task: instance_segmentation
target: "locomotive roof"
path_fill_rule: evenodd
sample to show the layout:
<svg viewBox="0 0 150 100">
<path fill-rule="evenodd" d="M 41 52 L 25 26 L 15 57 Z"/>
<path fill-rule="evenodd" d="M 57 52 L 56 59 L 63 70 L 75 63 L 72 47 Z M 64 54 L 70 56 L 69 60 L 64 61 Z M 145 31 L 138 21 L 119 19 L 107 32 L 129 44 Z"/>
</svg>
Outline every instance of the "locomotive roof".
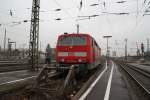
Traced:
<svg viewBox="0 0 150 100">
<path fill-rule="evenodd" d="M 72 34 L 63 34 L 58 37 L 69 36 L 88 36 L 91 37 L 95 42 L 95 39 L 88 33 L 78 33 L 80 34 L 74 33 L 70 33 Z"/>
<path fill-rule="evenodd" d="M 80 34 L 74 33 L 67 34 L 69 33 L 65 34 L 63 34 L 58 37 L 69 36 L 88 36 L 92 38 L 96 43 L 99 48 L 101 48 L 99 46 L 93 37 L 88 33 L 78 33 Z"/>
<path fill-rule="evenodd" d="M 89 34 L 85 33 L 78 33 L 80 34 L 74 33 L 70 33 L 72 34 L 64 34 L 60 35 L 60 37 L 63 36 L 83 36 L 81 35 L 87 36 L 91 36 Z"/>
</svg>

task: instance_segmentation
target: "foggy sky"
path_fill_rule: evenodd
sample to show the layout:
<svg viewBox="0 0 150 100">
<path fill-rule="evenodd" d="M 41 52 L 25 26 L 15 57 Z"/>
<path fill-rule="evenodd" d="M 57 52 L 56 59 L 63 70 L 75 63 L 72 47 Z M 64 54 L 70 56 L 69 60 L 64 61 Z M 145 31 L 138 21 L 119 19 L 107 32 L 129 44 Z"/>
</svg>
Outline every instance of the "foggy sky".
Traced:
<svg viewBox="0 0 150 100">
<path fill-rule="evenodd" d="M 111 51 L 118 50 L 118 55 L 124 55 L 124 43 L 125 45 L 124 39 L 127 38 L 128 40 L 128 49 L 129 53 L 135 53 L 136 47 L 136 42 L 140 45 L 141 41 L 146 45 L 146 39 L 150 37 L 150 16 L 143 16 L 144 10 L 150 6 L 148 4 L 149 0 L 144 4 L 144 0 L 138 0 L 138 7 L 137 4 L 137 0 L 125 0 L 125 3 L 116 3 L 117 1 L 121 1 L 123 0 L 83 0 L 83 6 L 80 12 L 79 9 L 80 0 L 41 0 L 40 15 L 40 35 L 39 40 L 40 38 L 42 50 L 44 50 L 46 45 L 50 42 L 51 47 L 56 47 L 57 37 L 65 32 L 72 33 L 76 33 L 76 24 L 79 23 L 80 27 L 80 33 L 88 33 L 92 35 L 95 39 L 102 49 L 103 54 L 105 54 L 106 48 L 106 40 L 102 37 L 105 35 L 112 35 L 112 37 L 109 41 L 109 46 L 110 44 Z M 24 24 L 23 20 L 30 20 L 31 16 L 32 0 L 0 0 L 0 43 L 0 44 L 3 49 L 4 39 L 3 41 L 4 35 L 4 31 L 6 27 L 7 33 L 7 38 L 9 38 L 13 41 L 17 41 L 17 48 L 23 48 L 23 43 L 26 49 L 28 47 L 30 31 L 30 21 Z M 91 15 L 100 15 L 100 16 L 89 19 L 77 21 L 76 22 L 77 16 L 89 16 Z M 117 13 L 121 13 L 125 12 L 130 14 L 128 15 L 121 15 L 105 14 L 101 12 Z M 97 6 L 89 6 L 92 4 L 96 4 L 100 4 Z M 55 9 L 59 9 L 58 8 L 63 10 L 55 12 Z M 63 19 L 59 21 L 54 20 L 57 18 Z M 14 22 L 21 22 L 21 24 L 16 25 L 18 24 Z M 12 12 L 12 17 L 10 14 L 10 9 Z M 103 2 L 105 1 L 105 8 Z"/>
</svg>

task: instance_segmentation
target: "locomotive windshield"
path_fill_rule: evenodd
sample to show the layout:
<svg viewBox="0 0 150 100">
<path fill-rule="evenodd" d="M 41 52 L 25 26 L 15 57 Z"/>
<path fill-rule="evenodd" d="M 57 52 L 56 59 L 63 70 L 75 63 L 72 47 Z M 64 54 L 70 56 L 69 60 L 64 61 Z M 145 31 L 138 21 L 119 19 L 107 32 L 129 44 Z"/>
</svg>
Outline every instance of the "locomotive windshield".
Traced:
<svg viewBox="0 0 150 100">
<path fill-rule="evenodd" d="M 62 46 L 71 46 L 82 45 L 86 45 L 86 37 L 84 36 L 65 36 L 67 37 L 63 37 L 59 40 L 58 44 Z"/>
</svg>

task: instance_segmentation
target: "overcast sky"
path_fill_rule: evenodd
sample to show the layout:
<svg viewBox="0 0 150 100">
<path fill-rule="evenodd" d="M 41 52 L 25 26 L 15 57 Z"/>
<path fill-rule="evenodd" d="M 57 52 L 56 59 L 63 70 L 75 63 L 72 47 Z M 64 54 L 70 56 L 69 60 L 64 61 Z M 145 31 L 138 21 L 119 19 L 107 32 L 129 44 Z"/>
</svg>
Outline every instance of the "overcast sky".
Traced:
<svg viewBox="0 0 150 100">
<path fill-rule="evenodd" d="M 146 39 L 150 37 L 150 15 L 144 16 L 143 15 L 145 11 L 150 5 L 148 5 L 150 0 L 148 0 L 144 3 L 145 0 L 123 0 L 127 2 L 121 3 L 116 3 L 121 0 L 82 0 L 82 7 L 80 11 L 79 9 L 81 0 L 41 0 L 40 13 L 40 39 L 42 47 L 42 50 L 44 50 L 46 45 L 50 42 L 51 47 L 56 47 L 57 37 L 65 32 L 71 33 L 76 32 L 76 24 L 79 23 L 80 27 L 80 33 L 87 33 L 92 35 L 95 39 L 102 49 L 102 52 L 105 53 L 106 49 L 106 40 L 102 37 L 105 35 L 112 35 L 112 38 L 108 41 L 112 51 L 117 49 L 119 55 L 124 55 L 124 39 L 127 38 L 128 40 L 128 48 L 129 53 L 135 53 L 136 42 L 140 45 L 141 41 L 146 45 Z M 0 43 L 0 44 L 3 49 L 4 39 L 3 41 L 4 35 L 4 31 L 6 27 L 7 33 L 7 38 L 9 38 L 13 41 L 17 41 L 17 48 L 23 48 L 23 43 L 26 49 L 28 47 L 30 31 L 30 21 L 24 24 L 23 20 L 30 20 L 31 16 L 32 0 L 0 0 Z M 76 21 L 78 19 L 77 16 L 89 16 L 91 15 L 100 15 L 97 17 L 91 18 L 90 20 L 88 19 Z M 129 15 L 116 15 L 110 13 L 129 13 Z M 93 4 L 100 4 L 96 6 L 89 6 Z M 60 11 L 55 11 L 55 9 L 63 9 Z M 62 20 L 57 21 L 56 18 L 61 18 Z M 10 9 L 12 12 L 12 17 L 10 14 Z M 148 11 L 146 14 L 150 14 Z M 103 12 L 108 12 L 107 14 Z M 105 6 L 104 4 L 105 1 Z"/>
</svg>

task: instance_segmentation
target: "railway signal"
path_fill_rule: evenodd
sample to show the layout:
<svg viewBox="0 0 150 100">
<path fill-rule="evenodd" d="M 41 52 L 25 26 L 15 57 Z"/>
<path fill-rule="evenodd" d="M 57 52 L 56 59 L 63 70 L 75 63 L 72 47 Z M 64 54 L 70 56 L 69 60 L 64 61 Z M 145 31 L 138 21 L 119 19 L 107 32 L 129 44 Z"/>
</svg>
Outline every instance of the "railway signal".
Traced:
<svg viewBox="0 0 150 100">
<path fill-rule="evenodd" d="M 10 15 L 12 18 L 13 15 L 12 10 L 10 10 Z"/>
<path fill-rule="evenodd" d="M 141 43 L 141 51 L 143 57 L 144 55 L 144 45 L 145 44 Z"/>
</svg>

